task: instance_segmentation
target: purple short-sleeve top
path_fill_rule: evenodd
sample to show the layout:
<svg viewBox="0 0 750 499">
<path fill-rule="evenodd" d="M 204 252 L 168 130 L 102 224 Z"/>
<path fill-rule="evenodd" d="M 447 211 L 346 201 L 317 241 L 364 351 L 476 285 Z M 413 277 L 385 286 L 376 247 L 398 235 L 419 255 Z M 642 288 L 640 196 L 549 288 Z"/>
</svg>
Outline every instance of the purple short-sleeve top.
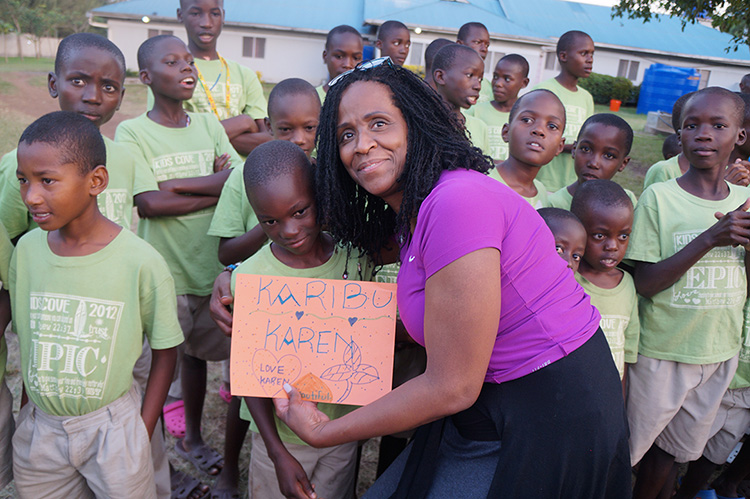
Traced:
<svg viewBox="0 0 750 499">
<path fill-rule="evenodd" d="M 505 185 L 476 171 L 457 170 L 444 172 L 434 188 L 420 206 L 414 233 L 401 248 L 401 265 L 398 277 L 398 304 L 400 316 L 406 328 L 415 341 L 424 346 L 425 282 L 435 273 L 452 262 L 474 251 L 485 248 L 495 248 L 500 251 L 501 279 L 501 314 L 496 338 L 485 381 L 497 383 L 516 379 L 546 366 L 574 351 L 591 337 L 599 326 L 600 316 L 562 258 L 556 253 L 554 239 L 549 229 L 530 204 Z M 467 338 L 471 339 L 471 331 L 455 331 Z"/>
</svg>

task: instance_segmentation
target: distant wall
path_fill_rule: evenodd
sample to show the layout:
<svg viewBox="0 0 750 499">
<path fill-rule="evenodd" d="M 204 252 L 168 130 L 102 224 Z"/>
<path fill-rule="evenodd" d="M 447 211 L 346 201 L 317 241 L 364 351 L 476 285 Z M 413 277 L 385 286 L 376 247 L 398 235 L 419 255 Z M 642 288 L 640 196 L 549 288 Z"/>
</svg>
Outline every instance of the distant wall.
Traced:
<svg viewBox="0 0 750 499">
<path fill-rule="evenodd" d="M 35 57 L 38 55 L 45 58 L 54 58 L 60 39 L 51 37 L 42 37 L 37 41 L 33 36 L 26 34 L 21 34 L 21 50 L 23 57 Z M 17 40 L 19 39 L 16 33 L 10 33 L 12 34 L 0 35 L 0 57 L 20 57 Z"/>
</svg>

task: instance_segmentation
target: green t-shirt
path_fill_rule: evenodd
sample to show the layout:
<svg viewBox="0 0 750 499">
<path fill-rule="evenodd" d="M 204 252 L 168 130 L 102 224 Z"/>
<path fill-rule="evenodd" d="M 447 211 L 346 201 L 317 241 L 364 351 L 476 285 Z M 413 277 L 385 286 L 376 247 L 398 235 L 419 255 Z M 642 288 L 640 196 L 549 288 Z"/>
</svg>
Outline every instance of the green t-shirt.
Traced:
<svg viewBox="0 0 750 499">
<path fill-rule="evenodd" d="M 4 288 L 8 289 L 8 283 L 9 267 L 12 254 L 14 248 L 2 222 L 0 220 L 0 281 L 2 281 Z M 0 338 L 0 384 L 3 381 L 5 373 L 7 361 L 7 343 L 3 334 Z"/>
<path fill-rule="evenodd" d="M 526 200 L 536 209 L 544 208 L 549 206 L 548 197 L 548 192 L 544 184 L 536 178 L 534 178 L 533 183 L 537 190 L 537 195 L 530 197 L 521 196 Z M 508 184 L 502 177 L 497 169 L 498 168 L 492 168 L 489 172 L 489 176 L 497 180 L 506 185 Z"/>
<path fill-rule="evenodd" d="M 643 188 L 645 189 L 654 183 L 663 182 L 671 179 L 680 177 L 682 174 L 679 164 L 679 154 L 669 159 L 660 161 L 651 166 L 647 171 L 645 175 Z"/>
<path fill-rule="evenodd" d="M 258 221 L 249 202 L 245 189 L 242 166 L 233 169 L 224 185 L 211 222 L 207 235 L 225 238 L 234 238 L 242 235 L 257 225 Z"/>
<path fill-rule="evenodd" d="M 746 297 L 745 250 L 741 247 L 717 247 L 712 249 L 671 286 L 650 298 L 640 297 L 639 306 L 641 325 L 639 353 L 652 358 L 694 364 L 705 364 L 725 361 L 738 353 L 743 322 L 742 312 Z M 654 263 L 667 259 L 681 250 L 696 237 L 716 223 L 715 212 L 730 212 L 746 201 L 750 193 L 748 188 L 727 184 L 730 192 L 725 199 L 718 201 L 707 200 L 688 194 L 674 179 L 652 185 L 642 194 L 635 212 L 635 217 L 626 258 L 631 261 Z"/>
<path fill-rule="evenodd" d="M 26 391 L 32 401 L 46 413 L 57 416 L 77 416 L 90 413 L 112 402 L 126 393 L 132 385 L 134 364 L 141 354 L 144 333 L 153 349 L 169 349 L 183 342 L 183 334 L 177 319 L 174 285 L 165 261 L 153 248 L 128 230 L 123 230 L 106 246 L 93 254 L 77 257 L 61 257 L 52 252 L 47 242 L 48 232 L 36 229 L 21 238 L 11 261 L 9 279 L 12 299 L 13 327 L 18 335 L 21 358 L 21 370 Z"/>
<path fill-rule="evenodd" d="M 220 121 L 246 113 L 254 119 L 264 119 L 267 115 L 267 106 L 262 86 L 255 72 L 249 68 L 231 60 L 226 60 L 229 72 L 230 86 L 230 109 L 226 105 L 226 76 L 223 65 L 219 59 L 208 61 L 200 59 L 195 59 L 195 65 L 200 70 L 203 77 L 215 102 Z M 192 99 L 183 102 L 183 107 L 188 111 L 196 113 L 213 113 L 206 92 L 198 80 Z M 153 95 L 149 87 L 147 102 L 147 110 L 153 109 L 154 101 Z"/>
<path fill-rule="evenodd" d="M 482 150 L 483 154 L 488 154 L 490 152 L 488 140 L 488 134 L 487 125 L 479 119 L 469 115 L 464 115 L 465 119 L 465 126 L 470 135 L 471 141 L 474 146 Z"/>
<path fill-rule="evenodd" d="M 578 273 L 575 274 L 576 279 L 590 297 L 592 305 L 598 309 L 601 315 L 600 326 L 606 337 L 621 379 L 624 375 L 624 363 L 635 363 L 637 359 L 640 330 L 640 325 L 638 313 L 638 301 L 633 280 L 630 274 L 623 272 L 622 280 L 615 288 L 609 289 L 601 288 L 595 285 Z"/>
<path fill-rule="evenodd" d="M 233 272 L 231 287 L 233 295 L 235 290 L 236 274 L 245 274 L 324 279 L 342 279 L 343 274 L 347 273 L 352 280 L 371 281 L 372 277 L 373 265 L 368 257 L 359 255 L 358 250 L 352 249 L 348 261 L 346 248 L 337 248 L 329 260 L 321 266 L 303 269 L 291 268 L 279 261 L 273 254 L 270 245 L 266 245 L 254 255 L 244 262 Z M 318 408 L 331 419 L 336 419 L 354 410 L 356 406 L 337 404 L 318 403 Z M 290 429 L 274 413 L 274 417 L 279 436 L 283 442 L 301 445 L 307 445 Z M 239 413 L 242 418 L 251 422 L 250 429 L 255 432 L 260 432 L 252 418 L 249 409 L 243 399 Z"/>
<path fill-rule="evenodd" d="M 190 113 L 190 126 L 183 128 L 169 128 L 154 122 L 144 114 L 138 117 L 121 123 L 116 130 L 116 140 L 128 145 L 142 155 L 142 159 L 151 171 L 150 190 L 158 190 L 158 182 L 174 179 L 206 176 L 214 173 L 213 166 L 215 157 L 229 152 L 232 165 L 242 165 L 241 160 L 231 145 L 223 127 L 212 113 Z M 215 208 L 214 206 L 185 215 L 146 218 L 139 221 L 138 234 L 156 248 L 166 260 L 174 278 L 177 295 L 189 294 L 204 296 L 210 295 L 214 281 L 222 267 L 218 260 L 218 238 L 207 234 Z"/>
<path fill-rule="evenodd" d="M 484 77 L 481 82 L 481 85 L 479 97 L 476 104 L 484 103 L 488 102 L 494 99 L 494 94 L 493 94 L 491 78 Z"/>
<path fill-rule="evenodd" d="M 573 197 L 568 190 L 566 186 L 557 191 L 548 195 L 547 199 L 548 201 L 548 207 L 558 208 L 562 209 L 569 210 L 571 206 Z M 633 192 L 627 189 L 623 189 L 632 202 L 634 209 L 637 205 L 637 198 Z"/>
<path fill-rule="evenodd" d="M 109 219 L 129 230 L 132 222 L 133 196 L 149 189 L 148 172 L 144 164 L 137 162 L 137 158 L 125 147 L 103 136 L 106 148 L 106 158 L 109 181 L 106 189 L 97 197 L 97 203 L 101 212 Z M 4 156 L 0 162 L 0 175 L 3 186 L 0 192 L 0 218 L 5 224 L 10 237 L 14 238 L 38 226 L 33 221 L 20 195 L 20 185 L 16 176 L 17 166 L 17 150 L 13 150 Z"/>
<path fill-rule="evenodd" d="M 742 345 L 740 350 L 738 366 L 735 374 L 729 386 L 729 389 L 745 388 L 750 387 L 750 335 L 748 334 L 750 331 L 750 298 L 745 303 L 743 314 L 744 318 L 742 332 Z"/>
<path fill-rule="evenodd" d="M 565 107 L 566 115 L 566 126 L 563 134 L 566 144 L 573 144 L 576 140 L 579 132 L 586 119 L 594 114 L 594 103 L 591 94 L 579 85 L 577 92 L 573 92 L 562 86 L 554 77 L 537 84 L 533 89 L 546 89 L 551 91 L 559 97 Z M 553 192 L 574 182 L 577 178 L 574 169 L 574 162 L 570 153 L 561 153 L 548 164 L 542 167 L 537 177 Z"/>
<path fill-rule="evenodd" d="M 315 89 L 321 101 L 321 105 L 324 104 L 327 93 L 324 89 L 324 85 L 320 85 Z"/>
<path fill-rule="evenodd" d="M 474 117 L 479 119 L 485 123 L 487 127 L 488 136 L 489 154 L 494 160 L 503 160 L 507 159 L 509 150 L 508 145 L 502 138 L 502 129 L 505 124 L 508 123 L 509 113 L 497 111 L 489 101 L 476 105 L 471 108 Z"/>
</svg>

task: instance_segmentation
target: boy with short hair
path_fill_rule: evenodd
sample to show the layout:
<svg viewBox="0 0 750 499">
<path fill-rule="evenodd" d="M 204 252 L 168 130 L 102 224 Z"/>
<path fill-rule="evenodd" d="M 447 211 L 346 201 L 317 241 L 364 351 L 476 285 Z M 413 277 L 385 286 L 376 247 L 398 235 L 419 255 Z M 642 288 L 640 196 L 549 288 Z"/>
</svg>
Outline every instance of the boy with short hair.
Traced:
<svg viewBox="0 0 750 499">
<path fill-rule="evenodd" d="M 361 34 L 354 28 L 348 25 L 339 25 L 330 30 L 327 36 L 324 50 L 322 54 L 323 60 L 327 67 L 329 75 L 325 83 L 315 88 L 320 98 L 321 103 L 323 103 L 328 89 L 328 83 L 333 79 L 339 75 L 354 68 L 363 58 L 363 42 Z"/>
<path fill-rule="evenodd" d="M 197 81 L 193 68 L 193 58 L 182 41 L 170 35 L 162 35 L 145 40 L 137 54 L 141 81 L 150 87 L 154 95 L 154 107 L 139 117 L 120 123 L 116 133 L 116 140 L 129 145 L 151 169 L 151 189 L 136 196 L 135 201 L 141 217 L 137 232 L 166 258 L 175 279 L 179 317 L 186 341 L 181 363 L 181 374 L 185 412 L 185 438 L 176 443 L 177 452 L 208 474 L 219 474 L 222 456 L 206 445 L 200 434 L 200 423 L 205 390 L 206 361 L 220 361 L 229 358 L 229 339 L 220 332 L 208 315 L 208 300 L 214 278 L 222 269 L 217 259 L 218 239 L 207 234 L 215 204 L 229 173 L 228 165 L 241 163 L 218 119 L 212 113 L 186 113 L 181 104 L 191 97 Z"/>
<path fill-rule="evenodd" d="M 57 99 L 61 110 L 79 113 L 90 120 L 99 128 L 110 120 L 119 108 L 125 92 L 125 60 L 121 51 L 111 42 L 102 36 L 91 33 L 77 33 L 68 36 L 62 40 L 57 50 L 54 69 L 48 76 L 48 89 L 51 96 Z M 109 180 L 106 190 L 97 198 L 100 211 L 108 218 L 130 230 L 132 219 L 133 196 L 144 191 L 148 185 L 142 168 L 128 150 L 107 137 L 103 137 L 107 149 Z M 0 195 L 0 216 L 11 238 L 15 239 L 30 229 L 36 227 L 19 193 L 19 184 L 15 174 L 17 167 L 16 150 L 5 155 L 0 162 L 0 173 L 3 177 L 4 186 Z"/>
<path fill-rule="evenodd" d="M 95 199 L 107 186 L 106 147 L 96 126 L 87 119 L 71 112 L 55 112 L 38 119 L 24 131 L 19 142 L 17 174 L 23 199 L 39 228 L 21 238 L 11 260 L 8 286 L 11 291 L 14 329 L 18 335 L 23 379 L 29 402 L 22 408 L 13 440 L 15 485 L 20 497 L 156 497 L 149 441 L 160 414 L 174 370 L 177 346 L 183 339 L 177 319 L 173 280 L 164 259 L 146 242 L 101 215 Z M 152 364 L 143 402 L 132 374 L 136 359 L 141 355 L 144 332 L 152 349 Z"/>
<path fill-rule="evenodd" d="M 568 31 L 561 36 L 557 44 L 557 57 L 562 71 L 555 77 L 541 82 L 535 88 L 548 89 L 557 95 L 564 104 L 567 116 L 567 122 L 564 134 L 566 144 L 563 152 L 548 165 L 541 169 L 539 178 L 552 193 L 570 184 L 576 180 L 571 154 L 576 137 L 585 120 L 594 113 L 594 103 L 591 94 L 586 90 L 578 85 L 579 80 L 588 77 L 592 71 L 594 51 L 594 43 L 589 35 L 581 31 Z"/>
<path fill-rule="evenodd" d="M 408 56 L 411 44 L 409 30 L 401 21 L 389 20 L 379 26 L 377 33 L 377 38 L 374 46 L 379 49 L 381 57 L 389 56 L 395 65 L 403 66 Z"/>
<path fill-rule="evenodd" d="M 591 298 L 592 303 L 602 314 L 600 325 L 606 337 L 625 390 L 629 365 L 637 362 L 638 344 L 640 329 L 636 291 L 631 275 L 617 268 L 626 253 L 633 222 L 633 205 L 624 189 L 611 180 L 589 180 L 576 190 L 570 211 L 580 219 L 587 233 L 587 241 L 583 258 L 575 278 Z"/>
<path fill-rule="evenodd" d="M 476 52 L 485 63 L 490 43 L 490 37 L 486 26 L 479 22 L 468 22 L 461 26 L 458 31 L 456 43 L 467 46 Z M 478 102 L 488 102 L 492 100 L 493 96 L 492 84 L 487 79 L 482 79 L 481 84 L 480 94 Z"/>
<path fill-rule="evenodd" d="M 508 122 L 509 112 L 517 100 L 519 91 L 526 87 L 529 82 L 528 74 L 529 70 L 528 62 L 523 56 L 516 54 L 508 54 L 498 61 L 493 73 L 492 82 L 493 99 L 488 102 L 481 102 L 466 112 L 483 121 L 487 126 L 488 132 L 489 154 L 495 161 L 505 160 L 508 156 L 508 146 L 502 138 L 502 127 Z"/>
<path fill-rule="evenodd" d="M 570 209 L 573 197 L 577 190 L 587 181 L 593 179 L 611 180 L 615 174 L 624 170 L 630 160 L 629 153 L 631 149 L 633 140 L 633 131 L 629 124 L 617 115 L 606 113 L 600 113 L 592 116 L 585 121 L 579 133 L 571 154 L 574 160 L 574 166 L 577 179 L 574 183 L 555 192 L 548 197 L 549 205 L 557 208 Z M 625 190 L 634 207 L 637 202 L 635 195 L 630 190 Z"/>
<path fill-rule="evenodd" d="M 479 94 L 484 65 L 482 60 L 475 51 L 465 46 L 457 44 L 449 44 L 440 49 L 433 60 L 433 78 L 438 92 L 460 121 L 464 123 L 466 130 L 470 133 L 471 142 L 485 153 L 489 151 L 488 145 L 487 126 L 480 120 L 472 116 L 464 115 L 461 111 L 476 104 Z"/>
<path fill-rule="evenodd" d="M 518 99 L 509 113 L 509 122 L 503 126 L 502 133 L 503 140 L 509 144 L 509 157 L 495 166 L 490 172 L 490 176 L 507 185 L 524 198 L 536 209 L 548 207 L 547 188 L 536 178 L 540 169 L 551 161 L 562 149 L 564 142 L 562 131 L 565 127 L 565 110 L 559 99 L 549 90 L 534 90 Z"/>
<path fill-rule="evenodd" d="M 371 280 L 374 267 L 369 259 L 355 251 L 337 246 L 329 235 L 322 231 L 317 219 L 311 166 L 305 154 L 296 146 L 285 141 L 274 141 L 257 148 L 248 158 L 243 171 L 247 195 L 260 222 L 271 243 L 240 265 L 232 274 L 232 294 L 236 273 L 334 279 L 350 277 L 359 280 Z M 355 477 L 357 441 L 317 450 L 305 444 L 275 416 L 271 398 L 245 397 L 246 406 L 242 408 L 243 418 L 252 419 L 252 448 L 249 479 L 249 493 L 251 497 L 264 498 L 314 496 L 312 491 L 320 497 L 343 498 L 352 495 Z M 353 406 L 320 403 L 318 407 L 332 419 L 353 411 Z M 290 230 L 300 235 L 295 241 L 289 241 Z"/>
<path fill-rule="evenodd" d="M 433 78 L 433 62 L 435 57 L 439 51 L 441 49 L 445 46 L 454 43 L 447 39 L 443 38 L 437 38 L 430 43 L 425 50 L 424 60 L 425 70 L 425 75 L 424 80 L 433 90 L 437 91 L 437 88 Z"/>
<path fill-rule="evenodd" d="M 263 89 L 257 75 L 253 70 L 234 61 L 226 60 L 217 52 L 217 42 L 222 30 L 225 14 L 222 0 L 180 0 L 180 6 L 177 10 L 178 21 L 184 24 L 188 38 L 188 48 L 193 55 L 199 84 L 191 99 L 184 102 L 185 109 L 192 112 L 213 112 L 221 122 L 235 150 L 244 156 L 259 144 L 271 140 L 265 128 L 264 119 L 266 112 L 266 105 Z"/>
<path fill-rule="evenodd" d="M 552 233 L 554 237 L 557 252 L 567 263 L 569 268 L 575 273 L 577 272 L 585 251 L 587 240 L 587 236 L 586 231 L 581 222 L 574 214 L 567 210 L 550 207 L 538 209 L 538 212 Z"/>
<path fill-rule="evenodd" d="M 662 153 L 664 160 L 668 160 L 682 153 L 682 151 L 678 136 L 676 133 L 672 133 L 665 138 L 662 147 Z"/>
<path fill-rule="evenodd" d="M 695 460 L 701 456 L 722 397 L 736 371 L 747 286 L 744 246 L 750 244 L 750 202 L 747 189 L 726 182 L 724 174 L 729 156 L 736 145 L 742 145 L 747 137 L 742 125 L 744 103 L 738 96 L 722 88 L 710 87 L 693 94 L 682 111 L 680 136 L 684 154 L 690 165 L 688 172 L 676 179 L 651 185 L 642 195 L 635 213 L 634 227 L 626 258 L 635 264 L 634 282 L 640 297 L 641 331 L 638 360 L 630 369 L 627 408 L 631 434 L 630 441 L 632 465 L 641 462 L 634 490 L 634 498 L 657 497 L 674 463 Z"/>
<path fill-rule="evenodd" d="M 226 265 L 245 260 L 255 253 L 266 240 L 265 236 L 259 226 L 246 195 L 242 178 L 242 168 L 237 168 L 232 171 L 222 191 L 207 234 L 221 238 L 218 253 L 219 260 Z M 307 81 L 297 78 L 291 78 L 279 82 L 271 91 L 268 102 L 268 116 L 265 120 L 266 127 L 275 139 L 291 141 L 303 149 L 308 158 L 312 155 L 315 145 L 315 136 L 319 120 L 321 104 L 315 89 Z"/>
</svg>

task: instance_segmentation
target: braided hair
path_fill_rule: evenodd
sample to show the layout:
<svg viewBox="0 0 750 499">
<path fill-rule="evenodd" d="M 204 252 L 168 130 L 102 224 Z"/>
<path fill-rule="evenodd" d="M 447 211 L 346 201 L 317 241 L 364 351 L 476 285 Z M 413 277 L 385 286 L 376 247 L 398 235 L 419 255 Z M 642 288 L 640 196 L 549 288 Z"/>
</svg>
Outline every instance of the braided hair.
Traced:
<svg viewBox="0 0 750 499">
<path fill-rule="evenodd" d="M 473 147 L 462 124 L 454 113 L 450 112 L 440 96 L 410 71 L 395 65 L 384 64 L 371 69 L 353 71 L 330 88 L 323 107 L 317 132 L 318 156 L 315 170 L 316 202 L 319 220 L 337 241 L 350 244 L 377 260 L 380 250 L 397 234 L 401 243 L 409 235 L 410 221 L 416 217 L 421 204 L 434 187 L 443 171 L 463 168 L 487 173 L 492 164 L 491 159 L 483 155 L 480 149 Z M 403 172 L 397 180 L 404 194 L 398 215 L 380 198 L 371 194 L 354 182 L 341 162 L 337 134 L 339 108 L 343 93 L 353 84 L 362 81 L 376 82 L 388 87 L 392 95 L 393 103 L 401 112 L 407 125 L 407 152 Z"/>
</svg>

